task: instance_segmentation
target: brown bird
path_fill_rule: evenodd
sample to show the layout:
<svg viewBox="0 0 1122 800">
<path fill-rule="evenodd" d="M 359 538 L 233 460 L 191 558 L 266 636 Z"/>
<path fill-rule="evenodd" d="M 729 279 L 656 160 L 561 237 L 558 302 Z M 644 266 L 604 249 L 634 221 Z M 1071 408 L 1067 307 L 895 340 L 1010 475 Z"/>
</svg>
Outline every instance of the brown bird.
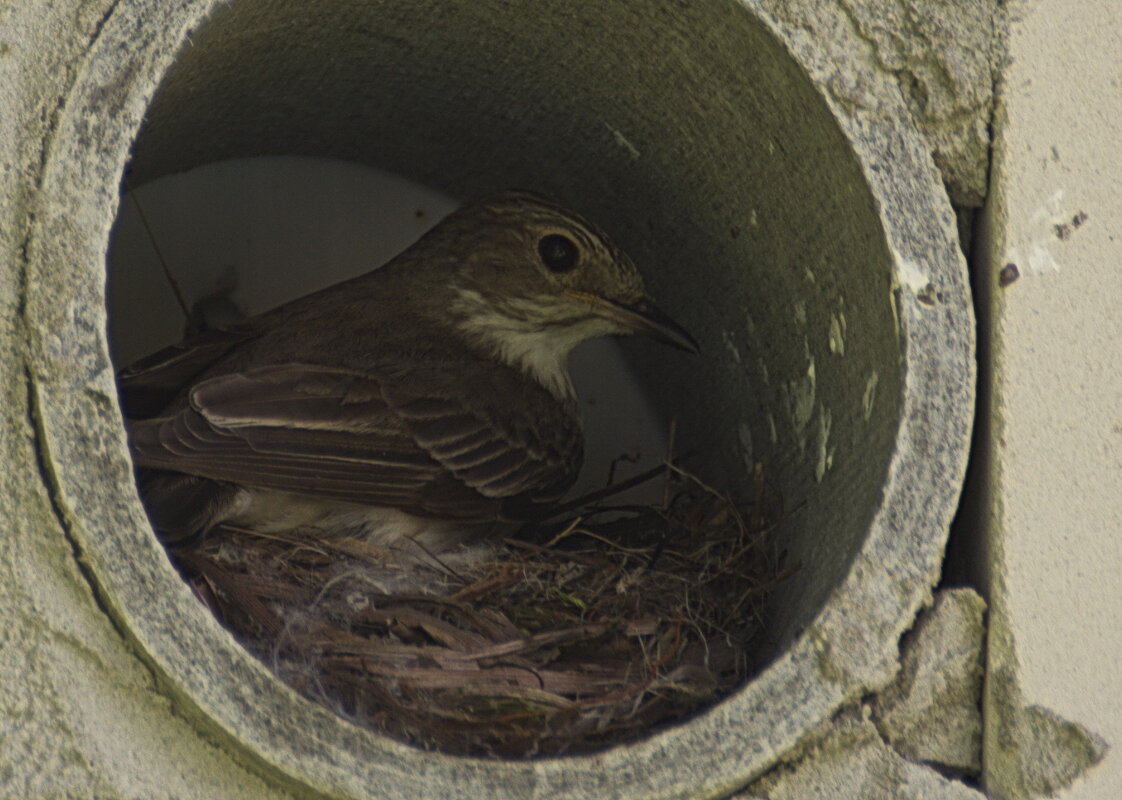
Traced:
<svg viewBox="0 0 1122 800">
<path fill-rule="evenodd" d="M 583 441 L 579 411 L 567 367 L 568 354 L 580 342 L 597 336 L 638 332 L 696 353 L 693 337 L 652 305 L 634 263 L 594 225 L 551 201 L 532 194 L 509 192 L 460 208 L 382 268 L 293 301 L 227 329 L 201 333 L 123 370 L 119 382 L 142 496 L 155 528 L 168 543 L 199 536 L 222 522 L 268 532 L 314 527 L 332 534 L 364 536 L 385 547 L 416 540 L 426 548 L 443 549 L 471 534 L 536 516 L 574 484 L 582 460 Z"/>
</svg>

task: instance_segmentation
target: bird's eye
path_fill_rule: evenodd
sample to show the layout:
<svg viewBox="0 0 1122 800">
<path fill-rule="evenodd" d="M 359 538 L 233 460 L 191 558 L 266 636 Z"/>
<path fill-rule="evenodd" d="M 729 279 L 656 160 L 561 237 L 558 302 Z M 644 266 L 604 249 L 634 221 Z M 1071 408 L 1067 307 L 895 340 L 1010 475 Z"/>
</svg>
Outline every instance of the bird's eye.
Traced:
<svg viewBox="0 0 1122 800">
<path fill-rule="evenodd" d="M 556 273 L 562 273 L 570 271 L 576 267 L 579 253 L 577 245 L 569 238 L 560 234 L 550 234 L 543 237 L 538 244 L 538 251 L 542 261 L 547 268 Z"/>
</svg>

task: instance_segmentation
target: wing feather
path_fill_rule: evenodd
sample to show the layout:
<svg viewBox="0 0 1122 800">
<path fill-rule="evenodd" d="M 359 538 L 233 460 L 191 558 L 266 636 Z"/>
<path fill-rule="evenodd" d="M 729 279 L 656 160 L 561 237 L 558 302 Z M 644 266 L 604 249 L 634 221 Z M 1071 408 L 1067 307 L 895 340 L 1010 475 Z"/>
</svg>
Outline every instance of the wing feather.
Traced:
<svg viewBox="0 0 1122 800">
<path fill-rule="evenodd" d="M 305 364 L 283 364 L 208 378 L 197 383 L 177 410 L 155 418 L 132 421 L 129 432 L 135 460 L 142 467 L 176 471 L 222 481 L 302 493 L 331 496 L 357 503 L 398 507 L 414 513 L 468 519 L 493 519 L 500 515 L 504 501 L 513 500 L 516 506 L 553 500 L 570 486 L 580 462 L 580 430 L 570 425 L 551 442 L 532 435 L 536 425 L 502 419 L 437 393 L 398 400 L 374 374 Z"/>
</svg>

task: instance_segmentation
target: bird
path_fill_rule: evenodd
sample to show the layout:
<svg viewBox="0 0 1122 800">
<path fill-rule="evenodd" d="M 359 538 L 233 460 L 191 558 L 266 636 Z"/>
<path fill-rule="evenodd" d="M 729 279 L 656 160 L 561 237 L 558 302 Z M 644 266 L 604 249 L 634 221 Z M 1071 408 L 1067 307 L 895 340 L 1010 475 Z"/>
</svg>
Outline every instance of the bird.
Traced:
<svg viewBox="0 0 1122 800">
<path fill-rule="evenodd" d="M 532 192 L 507 191 L 461 206 L 386 265 L 233 324 L 201 331 L 120 371 L 118 383 L 140 494 L 157 535 L 170 547 L 201 540 L 220 524 L 267 533 L 296 531 L 360 537 L 388 549 L 413 543 L 433 553 L 540 517 L 573 486 L 582 462 L 583 438 L 579 407 L 567 365 L 573 347 L 593 337 L 638 333 L 694 354 L 700 350 L 694 337 L 653 304 L 635 264 L 599 227 L 553 200 Z"/>
</svg>

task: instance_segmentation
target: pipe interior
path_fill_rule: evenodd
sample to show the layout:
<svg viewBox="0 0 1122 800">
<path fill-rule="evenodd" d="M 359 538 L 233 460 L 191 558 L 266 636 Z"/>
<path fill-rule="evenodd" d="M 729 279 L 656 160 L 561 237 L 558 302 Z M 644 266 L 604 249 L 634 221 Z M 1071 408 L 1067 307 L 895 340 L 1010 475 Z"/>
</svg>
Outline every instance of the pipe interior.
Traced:
<svg viewBox="0 0 1122 800">
<path fill-rule="evenodd" d="M 530 188 L 556 197 L 602 225 L 643 270 L 652 295 L 702 343 L 703 357 L 692 360 L 635 342 L 622 343 L 624 358 L 652 409 L 652 428 L 676 418 L 678 450 L 697 454 L 686 464 L 707 482 L 747 500 L 757 461 L 784 502 L 774 539 L 796 571 L 771 598 L 763 662 L 791 641 L 813 617 L 845 574 L 879 499 L 899 422 L 902 352 L 892 290 L 891 261 L 872 195 L 844 135 L 805 74 L 745 7 L 730 0 L 651 5 L 634 0 L 581 4 L 544 0 L 529 14 L 502 0 L 468 3 L 241 0 L 223 5 L 191 37 L 154 97 L 134 150 L 129 179 L 135 187 L 231 160 L 281 155 L 337 160 L 402 176 L 397 199 L 420 187 L 448 203 L 511 187 Z M 339 279 L 312 262 L 304 267 L 308 288 L 271 278 L 266 261 L 261 282 L 279 286 L 276 302 Z M 109 318 L 126 319 L 129 294 L 113 290 Z M 408 220 L 401 221 L 402 247 L 413 234 Z M 139 321 L 142 337 L 158 335 Z"/>
</svg>

